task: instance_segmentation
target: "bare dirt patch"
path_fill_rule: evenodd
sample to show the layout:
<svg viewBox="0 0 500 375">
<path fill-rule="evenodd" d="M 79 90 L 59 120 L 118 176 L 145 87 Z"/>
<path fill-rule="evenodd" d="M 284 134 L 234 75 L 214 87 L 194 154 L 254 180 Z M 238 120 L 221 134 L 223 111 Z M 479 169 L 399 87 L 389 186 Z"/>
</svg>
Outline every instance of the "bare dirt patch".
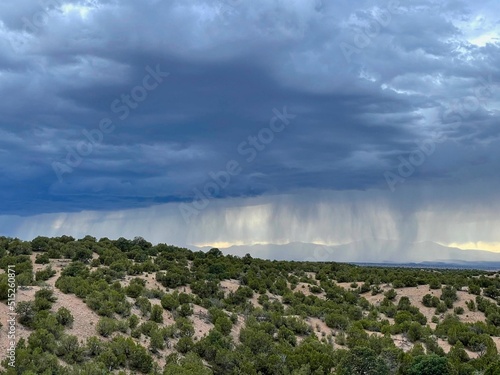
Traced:
<svg viewBox="0 0 500 375">
<path fill-rule="evenodd" d="M 242 315 L 238 315 L 238 319 L 236 323 L 233 326 L 230 334 L 235 344 L 239 344 L 240 342 L 239 338 L 241 330 L 244 328 L 245 324 L 245 319 Z"/>
<path fill-rule="evenodd" d="M 234 293 L 240 287 L 240 283 L 238 280 L 232 279 L 227 279 L 229 280 L 224 280 L 220 282 L 220 284 L 226 298 L 230 293 Z"/>
<path fill-rule="evenodd" d="M 209 321 L 208 316 L 209 318 L 208 310 L 198 305 L 193 305 L 193 315 L 191 316 L 191 320 L 193 324 L 195 332 L 193 336 L 193 340 L 198 340 L 208 335 L 209 331 L 214 328 L 214 325 Z"/>
<path fill-rule="evenodd" d="M 303 282 L 299 282 L 296 287 L 293 291 L 296 292 L 300 292 L 307 296 L 313 295 L 317 297 L 322 299 L 326 299 L 326 295 L 324 291 L 323 291 L 319 293 L 315 293 L 311 292 L 310 287 L 314 285 L 314 284 L 305 283 Z"/>
<path fill-rule="evenodd" d="M 73 294 L 64 294 L 58 291 L 54 294 L 57 296 L 57 301 L 53 304 L 52 311 L 56 312 L 59 308 L 64 307 L 68 309 L 74 317 L 74 321 L 72 327 L 65 330 L 66 333 L 77 337 L 80 341 L 88 339 L 89 337 L 97 335 L 96 328 L 97 323 L 99 320 L 99 315 L 90 309 L 83 301 Z"/>
<path fill-rule="evenodd" d="M 311 328 L 319 340 L 326 337 L 328 335 L 334 335 L 335 331 L 329 327 L 327 326 L 325 322 L 318 318 L 312 317 L 308 317 L 305 321 Z"/>
</svg>

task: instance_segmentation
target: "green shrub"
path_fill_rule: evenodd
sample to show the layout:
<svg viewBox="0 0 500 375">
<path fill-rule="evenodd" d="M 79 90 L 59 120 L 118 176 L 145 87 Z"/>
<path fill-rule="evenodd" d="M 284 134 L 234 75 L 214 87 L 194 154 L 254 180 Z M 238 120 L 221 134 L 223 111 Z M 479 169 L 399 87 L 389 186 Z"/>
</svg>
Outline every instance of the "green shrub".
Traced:
<svg viewBox="0 0 500 375">
<path fill-rule="evenodd" d="M 175 292 L 174 294 L 165 294 L 161 299 L 161 304 L 163 308 L 169 311 L 172 311 L 176 309 L 180 306 L 180 302 L 179 301 L 178 296 Z"/>
<path fill-rule="evenodd" d="M 47 280 L 56 274 L 56 271 L 51 268 L 51 266 L 48 266 L 48 267 L 35 273 L 35 279 L 38 281 L 45 281 Z"/>
<path fill-rule="evenodd" d="M 192 337 L 185 336 L 183 337 L 181 337 L 175 346 L 175 347 L 180 353 L 185 354 L 192 350 L 194 344 L 191 338 Z"/>
<path fill-rule="evenodd" d="M 138 326 L 140 320 L 139 319 L 136 314 L 133 314 L 129 317 L 128 321 L 129 325 L 129 328 L 133 330 L 134 329 Z"/>
<path fill-rule="evenodd" d="M 346 330 L 348 328 L 349 324 L 349 320 L 346 316 L 336 313 L 330 313 L 332 314 L 327 314 L 325 317 L 325 321 L 326 325 L 330 328 L 342 330 Z"/>
<path fill-rule="evenodd" d="M 423 305 L 427 307 L 436 307 L 438 306 L 440 302 L 438 298 L 435 296 L 430 295 L 432 294 L 427 294 L 423 297 L 422 301 Z"/>
<path fill-rule="evenodd" d="M 60 307 L 56 313 L 56 318 L 59 324 L 63 326 L 71 327 L 74 321 L 74 318 L 70 311 L 66 308 L 64 307 Z"/>
<path fill-rule="evenodd" d="M 384 293 L 384 296 L 389 300 L 394 300 L 397 295 L 397 291 L 396 293 L 395 289 L 391 288 L 391 289 Z"/>
<path fill-rule="evenodd" d="M 454 312 L 454 313 L 458 315 L 462 315 L 464 312 L 464 311 L 463 307 L 462 307 L 458 306 L 460 307 L 455 307 Z"/>
<path fill-rule="evenodd" d="M 50 263 L 50 259 L 48 254 L 46 253 L 42 253 L 44 254 L 37 254 L 35 259 L 35 263 L 38 264 L 48 264 Z"/>
<path fill-rule="evenodd" d="M 163 308 L 159 305 L 153 305 L 151 309 L 151 314 L 150 319 L 155 322 L 158 323 L 163 323 Z"/>
<path fill-rule="evenodd" d="M 109 337 L 116 329 L 116 321 L 113 319 L 106 317 L 101 317 L 98 322 L 96 327 L 97 331 L 101 336 L 105 337 Z"/>
<path fill-rule="evenodd" d="M 446 312 L 448 308 L 446 304 L 444 302 L 440 302 L 437 307 L 436 310 L 435 314 L 440 314 Z"/>
</svg>

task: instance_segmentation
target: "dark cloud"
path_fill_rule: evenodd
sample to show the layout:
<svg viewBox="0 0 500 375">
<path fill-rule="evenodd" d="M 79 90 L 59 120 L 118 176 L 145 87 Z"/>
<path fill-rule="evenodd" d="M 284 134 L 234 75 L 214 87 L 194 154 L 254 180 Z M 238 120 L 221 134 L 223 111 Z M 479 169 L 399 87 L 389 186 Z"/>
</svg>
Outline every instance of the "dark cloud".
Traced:
<svg viewBox="0 0 500 375">
<path fill-rule="evenodd" d="M 355 190 L 388 189 L 383 172 L 396 173 L 402 158 L 409 159 L 420 143 L 439 135 L 440 141 L 406 181 L 406 185 L 460 184 L 480 177 L 493 191 L 499 187 L 495 172 L 499 166 L 498 89 L 500 58 L 498 19 L 500 10 L 495 2 L 467 7 L 461 2 L 420 1 L 386 6 L 374 1 L 328 3 L 320 1 L 201 1 L 56 1 L 23 1 L 0 5 L 0 95 L 1 213 L 22 215 L 85 210 L 112 210 L 191 200 L 210 178 L 210 173 L 225 169 L 228 161 L 237 160 L 242 171 L 216 197 L 241 197 L 291 192 L 300 189 Z M 95 135 L 102 119 L 111 119 L 113 131 L 99 135 L 91 150 L 69 173 L 59 164 L 59 179 L 53 163 L 66 163 L 89 133 Z M 269 133 L 270 121 L 285 109 L 294 116 L 282 131 Z M 157 68 L 170 74 L 153 89 L 143 90 L 145 77 Z M 123 110 L 124 96 L 147 95 L 136 107 Z M 260 136 L 273 137 L 266 145 L 252 146 L 249 137 Z M 346 58 L 341 48 L 347 44 L 356 51 Z M 362 45 L 357 42 L 362 32 L 371 34 Z"/>
</svg>

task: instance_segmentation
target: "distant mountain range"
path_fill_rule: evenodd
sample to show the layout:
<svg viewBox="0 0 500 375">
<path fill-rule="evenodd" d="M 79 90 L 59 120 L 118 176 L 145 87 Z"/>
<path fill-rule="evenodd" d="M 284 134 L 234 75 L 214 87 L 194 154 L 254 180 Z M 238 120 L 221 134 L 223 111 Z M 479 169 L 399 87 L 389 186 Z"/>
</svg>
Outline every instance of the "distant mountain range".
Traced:
<svg viewBox="0 0 500 375">
<path fill-rule="evenodd" d="M 294 242 L 286 244 L 272 244 L 246 245 L 233 246 L 222 249 L 223 253 L 242 257 L 247 253 L 256 258 L 281 260 L 310 261 L 330 261 L 356 263 L 377 263 L 390 264 L 419 263 L 435 263 L 470 266 L 470 262 L 479 264 L 492 262 L 500 264 L 500 253 L 478 250 L 463 250 L 458 248 L 448 247 L 430 241 L 413 243 L 385 240 L 363 240 L 340 245 L 327 246 L 310 243 Z M 206 246 L 201 250 L 209 250 Z"/>
</svg>

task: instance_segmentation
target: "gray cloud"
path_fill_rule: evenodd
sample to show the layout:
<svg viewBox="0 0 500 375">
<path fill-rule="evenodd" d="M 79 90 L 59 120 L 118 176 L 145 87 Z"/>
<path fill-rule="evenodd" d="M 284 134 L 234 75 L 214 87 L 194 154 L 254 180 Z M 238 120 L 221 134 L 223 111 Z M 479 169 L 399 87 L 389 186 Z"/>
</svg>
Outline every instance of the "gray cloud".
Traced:
<svg viewBox="0 0 500 375">
<path fill-rule="evenodd" d="M 441 197 L 445 201 L 493 201 L 498 190 L 499 94 L 500 47 L 498 43 L 500 6 L 492 0 L 477 5 L 458 1 L 373 2 L 271 1 L 131 1 L 27 1 L 0 4 L 0 150 L 2 179 L 0 183 L 1 214 L 26 216 L 87 210 L 111 211 L 146 207 L 171 202 L 189 202 L 210 178 L 209 173 L 223 170 L 229 160 L 237 160 L 243 168 L 217 196 L 218 200 L 304 192 L 327 191 L 375 191 L 390 194 L 383 172 L 396 173 L 402 157 L 407 160 L 420 144 L 440 135 L 440 144 L 397 188 L 399 204 L 413 208 L 406 213 L 410 229 L 399 228 L 403 236 L 418 236 L 412 219 L 426 202 L 413 202 L 419 191 L 454 191 Z M 54 162 L 65 162 L 69 149 L 74 150 L 86 139 L 82 132 L 97 129 L 102 118 L 112 118 L 114 126 L 72 172 L 59 181 L 52 167 Z M 237 147 L 269 125 L 275 110 L 285 107 L 297 117 L 248 163 Z M 171 74 L 122 120 L 111 105 L 143 82 L 147 67 L 158 67 Z M 346 44 L 356 49 L 347 59 L 341 48 Z M 369 34 L 366 44 L 359 44 L 361 33 Z"/>
</svg>

